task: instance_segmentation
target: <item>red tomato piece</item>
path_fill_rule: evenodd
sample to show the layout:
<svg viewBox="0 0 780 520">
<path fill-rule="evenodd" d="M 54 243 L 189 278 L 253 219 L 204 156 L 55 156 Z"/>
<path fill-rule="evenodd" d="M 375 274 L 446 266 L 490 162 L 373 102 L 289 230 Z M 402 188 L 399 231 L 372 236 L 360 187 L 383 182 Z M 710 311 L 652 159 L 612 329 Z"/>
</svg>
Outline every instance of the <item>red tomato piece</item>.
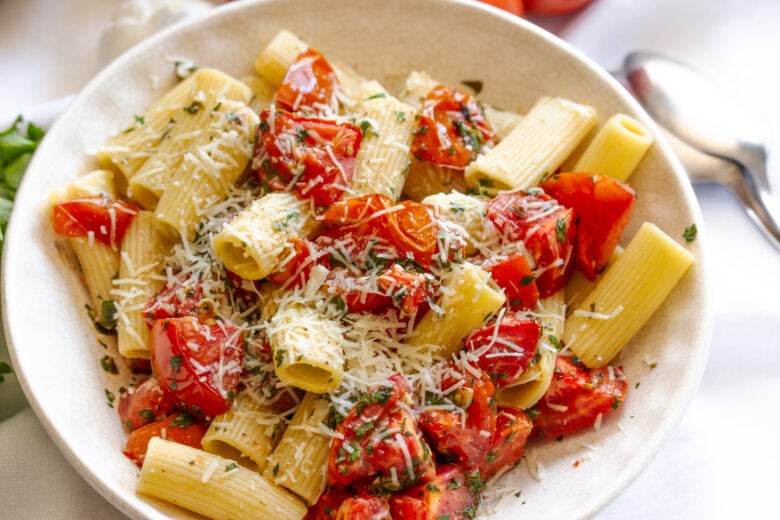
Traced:
<svg viewBox="0 0 780 520">
<path fill-rule="evenodd" d="M 479 470 L 483 479 L 487 479 L 503 468 L 514 464 L 520 460 L 523 454 L 526 441 L 532 430 L 532 421 L 524 411 L 510 408 L 498 408 L 496 431 L 490 448 Z"/>
<path fill-rule="evenodd" d="M 128 438 L 123 453 L 140 467 L 145 457 L 149 442 L 154 437 L 161 437 L 168 440 L 196 448 L 201 448 L 201 441 L 207 430 L 206 425 L 196 421 L 190 416 L 186 414 L 175 414 L 168 417 L 143 426 L 133 431 Z"/>
<path fill-rule="evenodd" d="M 567 14 L 580 9 L 592 2 L 592 0 L 523 0 L 525 6 L 525 10 L 529 13 L 541 15 L 553 16 Z"/>
<path fill-rule="evenodd" d="M 185 316 L 197 316 L 201 319 L 213 318 L 213 308 L 201 308 L 201 302 L 203 297 L 201 284 L 193 283 L 193 279 L 183 279 L 177 276 L 171 284 L 167 284 L 144 306 L 143 313 L 147 327 L 151 329 L 157 320 Z"/>
<path fill-rule="evenodd" d="M 389 307 L 393 302 L 393 298 L 387 295 L 377 287 L 373 276 L 358 276 L 347 269 L 337 267 L 330 271 L 325 282 L 329 292 L 334 293 L 340 297 L 347 310 L 352 313 L 373 313 Z"/>
<path fill-rule="evenodd" d="M 495 406 L 495 388 L 488 375 L 475 367 L 463 371 L 454 363 L 447 363 L 441 382 L 441 390 L 445 398 L 455 405 L 458 409 L 424 409 L 419 415 L 419 425 L 435 450 L 441 454 L 453 456 L 460 465 L 469 470 L 477 468 L 484 458 L 488 450 L 496 427 Z M 472 371 L 480 375 L 475 376 Z"/>
<path fill-rule="evenodd" d="M 318 257 L 318 253 L 313 242 L 306 240 L 294 239 L 292 240 L 294 255 L 283 263 L 281 271 L 269 275 L 268 279 L 273 283 L 280 286 L 286 286 L 292 288 L 300 287 L 306 284 L 310 276 L 312 267 L 314 266 Z"/>
<path fill-rule="evenodd" d="M 119 396 L 118 412 L 124 426 L 131 431 L 165 417 L 176 409 L 176 405 L 154 376 L 150 376 Z"/>
<path fill-rule="evenodd" d="M 54 230 L 57 234 L 72 237 L 88 236 L 92 233 L 95 239 L 113 248 L 118 247 L 133 218 L 140 209 L 136 205 L 122 201 L 114 201 L 107 197 L 94 197 L 75 199 L 58 203 L 53 207 L 52 222 Z"/>
<path fill-rule="evenodd" d="M 478 495 L 472 488 L 471 482 L 461 467 L 453 464 L 445 464 L 437 467 L 435 478 L 427 484 L 421 484 L 409 489 L 403 494 L 393 496 L 390 501 L 390 510 L 393 518 L 407 520 L 466 520 L 474 517 L 478 503 Z"/>
<path fill-rule="evenodd" d="M 261 156 L 264 151 L 268 158 L 257 172 L 259 179 L 277 189 L 279 185 L 273 183 L 275 174 L 282 181 L 280 185 L 284 187 L 293 182 L 296 195 L 300 198 L 312 198 L 317 206 L 327 206 L 338 200 L 349 185 L 354 175 L 355 161 L 362 139 L 361 129 L 349 123 L 338 123 L 322 119 L 299 117 L 279 109 L 272 114 L 267 108 L 261 113 L 260 136 L 256 153 Z"/>
<path fill-rule="evenodd" d="M 427 482 L 436 475 L 430 449 L 416 427 L 416 422 L 405 402 L 411 402 L 409 386 L 400 374 L 391 377 L 391 385 L 381 387 L 357 402 L 347 416 L 336 428 L 337 436 L 332 440 L 328 463 L 328 484 L 340 489 L 351 484 L 359 486 L 371 483 L 378 477 L 383 486 L 392 489 L 404 488 L 422 482 Z"/>
<path fill-rule="evenodd" d="M 515 15 L 520 16 L 524 16 L 524 7 L 523 0 L 480 0 L 484 3 L 497 7 Z"/>
<path fill-rule="evenodd" d="M 436 251 L 439 228 L 435 209 L 416 202 L 407 200 L 396 204 L 385 195 L 375 194 L 337 202 L 317 217 L 326 224 L 347 226 L 356 235 L 367 237 L 380 237 L 396 248 L 399 256 L 406 259 L 413 259 L 424 268 L 429 267 Z"/>
<path fill-rule="evenodd" d="M 535 406 L 532 412 L 534 428 L 546 436 L 553 437 L 573 432 L 595 424 L 600 417 L 617 408 L 625 400 L 627 383 L 621 371 L 608 366 L 600 368 L 588 369 L 574 363 L 570 357 L 558 356 L 555 371 L 550 386 L 542 398 Z"/>
<path fill-rule="evenodd" d="M 375 496 L 360 496 L 348 498 L 341 503 L 335 515 L 335 520 L 391 520 L 389 503 L 386 499 Z"/>
<path fill-rule="evenodd" d="M 481 108 L 473 96 L 448 86 L 438 85 L 427 94 L 420 113 L 411 148 L 411 152 L 417 159 L 441 166 L 462 170 L 479 154 L 484 146 L 493 144 L 495 134 L 485 118 Z"/>
<path fill-rule="evenodd" d="M 405 312 L 409 314 L 414 314 L 423 303 L 432 296 L 432 291 L 430 281 L 424 274 L 408 272 L 399 265 L 394 264 L 377 278 L 377 282 L 379 286 L 386 294 L 390 294 L 395 304 Z"/>
<path fill-rule="evenodd" d="M 574 209 L 579 219 L 577 230 L 576 267 L 590 280 L 595 280 L 598 273 L 605 268 L 620 241 L 636 201 L 636 193 L 628 186 L 608 176 L 579 172 L 553 174 L 540 185 L 544 191 L 563 205 Z"/>
<path fill-rule="evenodd" d="M 486 209 L 486 216 L 503 235 L 505 242 L 522 241 L 525 247 L 536 261 L 534 270 L 537 274 L 536 281 L 540 297 L 547 298 L 565 286 L 574 267 L 573 256 L 577 226 L 575 210 L 560 205 L 548 195 L 541 193 L 526 193 L 512 192 L 500 194 L 489 202 Z"/>
<path fill-rule="evenodd" d="M 201 322 L 194 316 L 157 320 L 151 332 L 150 353 L 153 371 L 161 384 L 181 407 L 189 410 L 200 417 L 213 417 L 227 411 L 232 404 L 242 368 L 243 354 L 243 334 L 239 328 L 229 323 L 219 321 L 209 325 Z"/>
<path fill-rule="evenodd" d="M 340 505 L 347 499 L 355 495 L 351 489 L 344 489 L 342 490 L 328 487 L 320 496 L 315 504 L 309 507 L 306 515 L 303 520 L 334 520 Z"/>
<path fill-rule="evenodd" d="M 503 289 L 506 296 L 507 304 L 510 310 L 530 310 L 536 308 L 539 297 L 539 291 L 532 271 L 525 256 L 519 253 L 515 253 L 503 260 L 484 266 L 485 270 L 490 273 L 494 281 Z"/>
<path fill-rule="evenodd" d="M 338 84 L 336 73 L 328 61 L 316 50 L 309 48 L 295 58 L 287 72 L 275 95 L 275 102 L 287 110 L 293 112 L 301 111 L 319 113 L 323 112 L 323 106 L 328 107 L 328 112 L 338 108 L 338 102 L 335 95 Z"/>
<path fill-rule="evenodd" d="M 474 353 L 478 358 L 477 363 L 481 370 L 489 375 L 496 387 L 502 387 L 511 385 L 517 382 L 536 353 L 540 336 L 541 328 L 537 321 L 527 319 L 514 315 L 506 315 L 499 321 L 486 325 L 482 328 L 470 334 L 465 341 L 465 348 Z"/>
</svg>

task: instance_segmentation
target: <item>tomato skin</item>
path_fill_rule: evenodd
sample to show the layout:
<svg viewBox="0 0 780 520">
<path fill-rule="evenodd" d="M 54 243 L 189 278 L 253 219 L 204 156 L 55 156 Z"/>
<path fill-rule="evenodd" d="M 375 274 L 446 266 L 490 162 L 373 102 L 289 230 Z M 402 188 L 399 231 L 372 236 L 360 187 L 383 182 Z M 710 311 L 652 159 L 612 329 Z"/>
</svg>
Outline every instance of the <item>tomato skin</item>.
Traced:
<svg viewBox="0 0 780 520">
<path fill-rule="evenodd" d="M 164 390 L 155 377 L 151 375 L 120 396 L 117 409 L 124 426 L 131 431 L 161 419 L 172 413 L 176 408 L 176 404 Z"/>
<path fill-rule="evenodd" d="M 529 193 L 509 192 L 501 193 L 489 202 L 486 208 L 486 216 L 503 235 L 505 241 L 523 241 L 525 247 L 535 260 L 537 264 L 534 269 L 542 272 L 536 279 L 540 297 L 545 299 L 564 287 L 574 268 L 573 254 L 576 242 L 577 214 L 573 209 L 558 205 L 556 200 L 543 193 Z"/>
<path fill-rule="evenodd" d="M 309 507 L 306 515 L 303 520 L 334 520 L 337 512 L 341 504 L 347 499 L 354 496 L 354 492 L 350 489 L 339 489 L 327 487 L 325 491 L 321 494 L 316 503 Z"/>
<path fill-rule="evenodd" d="M 462 409 L 458 411 L 442 409 L 424 409 L 419 415 L 419 425 L 434 449 L 439 453 L 453 457 L 456 462 L 468 470 L 477 468 L 487 453 L 496 426 L 495 405 L 495 388 L 488 375 L 475 366 L 473 370 L 480 375 L 476 376 L 469 371 L 463 371 L 453 363 L 447 363 L 441 382 L 441 389 L 445 396 Z M 448 394 L 448 390 L 459 384 L 461 380 L 465 380 L 465 384 Z M 468 402 L 464 410 L 460 403 L 464 401 Z M 462 413 L 466 414 L 465 427 L 462 418 Z"/>
<path fill-rule="evenodd" d="M 391 520 L 389 503 L 386 499 L 375 496 L 360 496 L 348 498 L 341 503 L 336 513 L 335 520 Z"/>
<path fill-rule="evenodd" d="M 429 279 L 424 275 L 419 273 L 412 273 L 407 271 L 397 264 L 394 264 L 377 278 L 377 282 L 380 288 L 386 292 L 391 294 L 394 302 L 405 312 L 409 314 L 414 314 L 423 303 L 432 296 L 432 291 L 429 283 Z"/>
<path fill-rule="evenodd" d="M 524 1 L 528 0 L 480 0 L 484 3 L 494 6 L 521 17 L 523 16 L 525 11 L 524 6 Z"/>
<path fill-rule="evenodd" d="M 196 448 L 201 448 L 201 441 L 208 428 L 205 424 L 195 421 L 190 417 L 184 414 L 175 414 L 146 425 L 133 431 L 128 438 L 123 453 L 140 467 L 145 457 L 149 441 L 154 437 L 162 437 L 168 440 Z"/>
<path fill-rule="evenodd" d="M 408 400 L 410 391 L 406 382 L 399 373 L 390 378 L 391 386 L 383 386 L 359 401 L 336 428 L 337 435 L 331 443 L 328 464 L 328 484 L 337 488 L 343 488 L 351 484 L 360 487 L 373 482 L 377 475 L 384 486 L 391 486 L 394 471 L 401 488 L 430 480 L 436 475 L 431 453 L 421 434 L 417 431 L 414 418 L 406 407 L 398 402 Z M 412 474 L 407 469 L 406 458 L 399 442 L 404 443 L 413 461 Z M 400 429 L 398 433 L 384 437 L 378 434 L 391 429 Z"/>
<path fill-rule="evenodd" d="M 257 155 L 267 154 L 268 160 L 257 172 L 259 180 L 275 190 L 286 189 L 287 183 L 294 182 L 295 195 L 302 199 L 311 198 L 317 206 L 327 206 L 339 199 L 354 176 L 355 159 L 362 141 L 362 132 L 358 127 L 349 123 L 336 123 L 329 120 L 296 116 L 283 110 L 276 110 L 272 118 L 270 109 L 261 112 Z"/>
<path fill-rule="evenodd" d="M 177 277 L 172 284 L 167 284 L 161 288 L 142 310 L 147 327 L 151 329 L 158 320 L 186 316 L 197 316 L 201 319 L 206 319 L 213 316 L 213 309 L 201 309 L 202 289 L 200 284 L 188 284 Z"/>
<path fill-rule="evenodd" d="M 438 85 L 429 92 L 424 101 L 422 109 L 418 117 L 418 124 L 411 147 L 412 154 L 419 160 L 426 161 L 436 165 L 462 170 L 477 156 L 484 146 L 493 144 L 495 135 L 492 129 L 485 119 L 480 106 L 474 97 L 452 87 Z"/>
<path fill-rule="evenodd" d="M 480 369 L 490 376 L 496 387 L 504 387 L 516 383 L 536 353 L 540 336 L 541 328 L 539 322 L 511 315 L 503 317 L 500 322 L 488 324 L 469 335 L 465 341 L 465 348 L 479 356 L 477 363 Z"/>
<path fill-rule="evenodd" d="M 490 273 L 494 281 L 503 289 L 506 296 L 507 304 L 510 310 L 531 310 L 536 308 L 539 297 L 539 290 L 527 259 L 521 253 L 515 253 L 501 261 L 484 266 L 485 270 Z"/>
<path fill-rule="evenodd" d="M 410 200 L 396 203 L 380 193 L 366 196 L 338 201 L 319 215 L 317 219 L 330 226 L 340 226 L 345 229 L 340 233 L 350 232 L 358 241 L 360 236 L 365 243 L 366 237 L 384 239 L 397 250 L 397 256 L 403 258 L 411 258 L 424 268 L 429 268 L 436 252 L 439 226 L 436 220 L 436 209 Z"/>
<path fill-rule="evenodd" d="M 510 408 L 498 408 L 496 431 L 493 437 L 490 449 L 479 469 L 483 479 L 487 479 L 506 466 L 512 465 L 521 459 L 527 439 L 532 430 L 533 424 L 528 415 L 523 411 Z"/>
<path fill-rule="evenodd" d="M 593 0 L 523 0 L 527 13 L 549 16 L 553 16 L 567 14 L 583 8 Z"/>
<path fill-rule="evenodd" d="M 408 520 L 437 520 L 445 518 L 452 520 L 463 520 L 473 518 L 477 504 L 477 495 L 471 489 L 467 475 L 461 467 L 454 464 L 445 464 L 437 466 L 436 477 L 428 484 L 421 484 L 408 489 L 404 494 L 393 496 L 390 501 L 390 511 L 393 518 Z"/>
<path fill-rule="evenodd" d="M 96 196 L 63 201 L 54 205 L 51 218 L 53 227 L 57 234 L 72 237 L 88 236 L 91 231 L 95 239 L 112 248 L 117 248 L 134 217 L 141 210 L 137 205 L 122 201 L 114 201 L 107 197 Z"/>
<path fill-rule="evenodd" d="M 287 72 L 275 95 L 275 102 L 287 110 L 293 112 L 300 110 L 313 110 L 317 113 L 316 105 L 338 106 L 334 96 L 338 81 L 335 71 L 322 54 L 313 49 L 309 48 L 296 57 Z"/>
<path fill-rule="evenodd" d="M 579 218 L 577 231 L 576 268 L 592 281 L 607 265 L 616 247 L 620 241 L 636 201 L 636 193 L 628 186 L 608 176 L 591 174 L 584 172 L 566 172 L 552 175 L 541 184 L 543 190 L 562 204 L 575 210 Z"/>
<path fill-rule="evenodd" d="M 600 414 L 605 415 L 619 406 L 626 399 L 627 383 L 620 370 L 607 367 L 589 369 L 579 366 L 568 357 L 558 355 L 555 372 L 548 390 L 534 408 L 537 414 L 533 421 L 535 430 L 550 438 L 577 431 L 593 425 Z M 564 411 L 559 407 L 565 407 Z"/>
<path fill-rule="evenodd" d="M 317 253 L 313 243 L 307 240 L 293 238 L 292 242 L 295 255 L 284 264 L 281 271 L 268 276 L 269 281 L 277 285 L 282 286 L 286 284 L 291 288 L 301 287 L 306 284 L 310 276 L 312 267 L 314 266 L 317 259 Z"/>
<path fill-rule="evenodd" d="M 208 325 L 191 316 L 157 320 L 151 331 L 150 354 L 153 371 L 155 375 L 177 404 L 198 416 L 214 417 L 227 411 L 232 404 L 232 398 L 238 385 L 243 357 L 243 336 L 235 325 L 219 322 Z M 218 373 L 220 360 L 225 368 L 220 384 L 224 394 L 219 389 Z M 199 367 L 206 367 L 206 373 L 202 373 Z M 196 349 L 190 348 L 192 344 L 197 345 Z"/>
</svg>

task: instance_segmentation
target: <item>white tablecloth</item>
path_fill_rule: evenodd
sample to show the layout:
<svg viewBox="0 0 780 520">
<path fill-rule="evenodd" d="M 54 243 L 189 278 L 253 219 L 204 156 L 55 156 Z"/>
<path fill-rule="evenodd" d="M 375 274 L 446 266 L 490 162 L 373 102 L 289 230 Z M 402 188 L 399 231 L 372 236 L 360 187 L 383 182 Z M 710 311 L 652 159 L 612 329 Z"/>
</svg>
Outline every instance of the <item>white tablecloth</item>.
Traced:
<svg viewBox="0 0 780 520">
<path fill-rule="evenodd" d="M 701 385 L 678 429 L 643 473 L 597 517 L 601 520 L 633 518 L 699 519 L 766 518 L 777 514 L 775 502 L 780 454 L 774 439 L 780 429 L 780 302 L 780 252 L 772 248 L 724 188 L 711 186 L 696 188 L 704 214 L 712 271 L 715 325 L 711 354 Z M 616 70 L 627 52 L 638 49 L 658 50 L 689 62 L 718 83 L 764 125 L 770 150 L 770 181 L 780 187 L 780 165 L 776 153 L 780 148 L 780 101 L 776 93 L 780 78 L 777 56 L 780 45 L 780 3 L 775 0 L 599 0 L 575 16 L 553 19 L 535 19 L 609 69 Z M 76 92 L 99 70 L 98 37 L 120 5 L 121 0 L 1 0 L 0 11 L 0 123 L 24 108 Z M 0 515 L 4 518 L 122 518 L 121 514 L 91 489 L 60 455 L 28 407 L 13 375 L 0 384 Z M 0 345 L 0 361 L 9 361 L 4 346 Z"/>
</svg>

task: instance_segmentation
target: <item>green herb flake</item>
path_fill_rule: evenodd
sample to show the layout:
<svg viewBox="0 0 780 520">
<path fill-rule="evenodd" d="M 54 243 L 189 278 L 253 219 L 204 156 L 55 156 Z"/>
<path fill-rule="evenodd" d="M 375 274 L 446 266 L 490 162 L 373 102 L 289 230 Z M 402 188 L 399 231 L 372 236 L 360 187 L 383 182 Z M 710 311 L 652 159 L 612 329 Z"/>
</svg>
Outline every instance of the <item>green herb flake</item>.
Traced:
<svg viewBox="0 0 780 520">
<path fill-rule="evenodd" d="M 692 224 L 685 228 L 683 235 L 684 239 L 688 242 L 694 241 L 698 233 L 696 224 Z"/>
<path fill-rule="evenodd" d="M 368 97 L 367 99 L 370 100 L 375 99 L 379 99 L 386 98 L 386 94 L 384 92 L 381 92 L 377 93 Z"/>
<path fill-rule="evenodd" d="M 8 363 L 4 362 L 0 362 L 0 383 L 4 382 L 5 380 L 4 375 L 7 375 L 13 373 L 13 369 L 12 368 Z"/>
<path fill-rule="evenodd" d="M 104 371 L 110 374 L 118 374 L 118 370 L 114 360 L 111 356 L 107 355 L 100 359 L 101 366 Z"/>
<path fill-rule="evenodd" d="M 556 222 L 556 235 L 559 242 L 565 243 L 567 235 L 567 228 L 565 219 L 559 217 Z"/>
<path fill-rule="evenodd" d="M 108 403 L 109 407 L 113 408 L 113 404 L 115 400 L 115 396 L 114 393 L 107 389 L 104 389 L 107 400 L 107 405 Z"/>
<path fill-rule="evenodd" d="M 190 105 L 188 106 L 183 108 L 184 111 L 192 115 L 196 114 L 203 108 L 204 108 L 203 104 L 199 101 L 195 101 Z"/>
<path fill-rule="evenodd" d="M 172 427 L 186 428 L 194 423 L 193 417 L 187 414 L 183 414 L 179 413 L 170 423 Z"/>
<path fill-rule="evenodd" d="M 153 421 L 156 419 L 154 412 L 150 409 L 143 409 L 138 412 L 138 415 L 143 418 Z"/>
<path fill-rule="evenodd" d="M 172 356 L 169 360 L 170 365 L 174 373 L 178 373 L 180 371 L 182 364 L 182 357 L 179 355 L 175 356 Z"/>
<path fill-rule="evenodd" d="M 225 472 L 228 472 L 239 469 L 238 468 L 238 464 L 236 462 L 232 462 L 228 464 L 227 464 L 225 468 Z"/>
</svg>

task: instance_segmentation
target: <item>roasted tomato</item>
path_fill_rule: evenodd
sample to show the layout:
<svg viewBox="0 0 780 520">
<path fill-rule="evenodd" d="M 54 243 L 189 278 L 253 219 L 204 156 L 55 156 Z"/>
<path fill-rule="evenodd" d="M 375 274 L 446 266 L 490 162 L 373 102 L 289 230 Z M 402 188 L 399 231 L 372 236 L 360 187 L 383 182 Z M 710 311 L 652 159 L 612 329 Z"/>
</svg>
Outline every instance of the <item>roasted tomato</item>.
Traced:
<svg viewBox="0 0 780 520">
<path fill-rule="evenodd" d="M 162 385 L 179 405 L 200 417 L 213 417 L 227 411 L 232 404 L 242 368 L 243 352 L 243 334 L 239 328 L 229 323 L 218 321 L 210 325 L 200 322 L 196 317 L 183 317 L 158 320 L 151 331 L 150 354 L 153 371 Z"/>
<path fill-rule="evenodd" d="M 409 387 L 401 375 L 393 375 L 388 386 L 383 386 L 362 398 L 336 428 L 336 435 L 331 444 L 328 463 L 328 485 L 340 488 L 353 484 L 359 486 L 372 483 L 378 476 L 382 487 L 393 490 L 428 481 L 434 477 L 435 471 L 430 449 L 415 426 L 415 421 L 404 401 L 411 402 Z"/>
<path fill-rule="evenodd" d="M 386 499 L 375 496 L 359 496 L 348 498 L 341 503 L 335 515 L 335 520 L 391 520 L 389 503 Z"/>
<path fill-rule="evenodd" d="M 52 220 L 54 231 L 58 234 L 71 237 L 89 236 L 91 234 L 97 240 L 113 248 L 117 248 L 132 220 L 139 210 L 136 205 L 122 201 L 115 201 L 107 197 L 97 197 L 81 198 L 60 202 L 53 207 Z"/>
<path fill-rule="evenodd" d="M 384 195 L 373 194 L 366 196 L 339 201 L 318 216 L 319 220 L 330 226 L 341 226 L 345 232 L 352 232 L 355 236 L 372 237 L 381 237 L 396 249 L 398 256 L 404 259 L 412 259 L 425 268 L 429 267 L 436 251 L 439 227 L 435 209 L 413 201 L 394 202 Z"/>
<path fill-rule="evenodd" d="M 118 404 L 118 412 L 123 424 L 128 430 L 135 430 L 140 427 L 163 418 L 172 413 L 176 408 L 176 404 L 164 390 L 155 377 L 150 376 L 139 383 L 120 396 Z"/>
<path fill-rule="evenodd" d="M 567 14 L 580 9 L 592 2 L 592 0 L 523 0 L 527 13 L 551 16 Z"/>
<path fill-rule="evenodd" d="M 338 267 L 331 269 L 326 279 L 325 284 L 328 292 L 339 297 L 344 307 L 351 313 L 368 313 L 377 312 L 388 307 L 393 304 L 393 298 L 387 295 L 378 285 L 376 276 L 370 275 L 356 275 L 349 269 Z"/>
<path fill-rule="evenodd" d="M 311 269 L 315 264 L 318 257 L 318 253 L 313 242 L 306 240 L 296 239 L 292 239 L 294 255 L 284 261 L 281 271 L 268 276 L 269 280 L 276 285 L 287 286 L 292 288 L 304 286 L 310 277 Z"/>
<path fill-rule="evenodd" d="M 424 409 L 419 416 L 419 425 L 435 450 L 444 455 L 455 459 L 457 463 L 469 470 L 477 468 L 481 463 L 489 448 L 496 427 L 495 406 L 495 388 L 487 374 L 474 366 L 465 371 L 453 363 L 449 363 L 445 366 L 441 381 L 442 397 L 426 399 L 430 405 L 453 404 L 452 409 Z"/>
<path fill-rule="evenodd" d="M 421 484 L 411 488 L 402 494 L 393 496 L 390 501 L 390 510 L 393 518 L 407 520 L 466 520 L 474 517 L 478 504 L 478 496 L 469 479 L 461 467 L 453 464 L 445 464 L 437 467 L 435 478 L 427 484 Z"/>
<path fill-rule="evenodd" d="M 484 3 L 497 7 L 515 15 L 520 16 L 524 16 L 524 7 L 523 0 L 480 0 Z"/>
<path fill-rule="evenodd" d="M 377 278 L 377 282 L 380 288 L 392 297 L 394 304 L 405 312 L 409 314 L 415 313 L 421 305 L 427 301 L 431 296 L 432 292 L 430 279 L 423 274 L 419 273 L 412 273 L 404 269 L 399 264 L 394 264 Z"/>
<path fill-rule="evenodd" d="M 175 414 L 168 417 L 146 425 L 133 431 L 128 438 L 123 453 L 141 467 L 150 441 L 152 437 L 161 437 L 174 442 L 197 448 L 201 448 L 201 441 L 207 430 L 207 425 L 196 421 L 190 416 L 186 414 Z"/>
<path fill-rule="evenodd" d="M 505 242 L 522 241 L 525 247 L 535 260 L 534 272 L 538 273 L 536 281 L 541 298 L 547 298 L 565 286 L 574 266 L 572 258 L 575 245 L 576 227 L 576 214 L 573 209 L 562 206 L 546 194 L 534 192 L 530 193 L 510 192 L 500 194 L 489 202 L 486 209 L 486 216 L 502 234 Z"/>
<path fill-rule="evenodd" d="M 191 279 L 185 279 L 181 277 L 175 277 L 172 283 L 164 285 L 146 305 L 143 310 L 146 325 L 151 329 L 158 320 L 162 319 L 186 316 L 197 316 L 201 319 L 213 318 L 213 310 L 207 303 L 203 309 L 201 305 L 203 296 L 202 291 L 202 286 Z"/>
<path fill-rule="evenodd" d="M 303 520 L 334 520 L 340 505 L 347 499 L 354 496 L 354 491 L 350 489 L 339 489 L 328 487 L 320 496 L 315 504 L 309 507 L 306 515 Z"/>
<path fill-rule="evenodd" d="M 537 351 L 541 328 L 539 322 L 511 314 L 507 314 L 495 323 L 488 324 L 468 336 L 465 342 L 465 348 L 478 357 L 477 363 L 480 368 L 491 377 L 496 387 L 504 387 L 516 383 L 525 370 Z"/>
<path fill-rule="evenodd" d="M 339 106 L 336 97 L 338 83 L 335 71 L 326 59 L 316 50 L 309 48 L 298 56 L 292 63 L 287 72 L 275 95 L 275 102 L 286 110 L 293 112 L 301 111 L 310 113 L 335 112 Z"/>
<path fill-rule="evenodd" d="M 546 436 L 553 437 L 573 432 L 593 425 L 604 415 L 618 408 L 626 397 L 627 383 L 620 370 L 609 366 L 600 368 L 588 369 L 574 362 L 571 358 L 559 355 L 556 361 L 556 367 L 550 386 L 542 398 L 535 406 L 532 412 L 534 428 Z"/>
<path fill-rule="evenodd" d="M 462 170 L 481 152 L 484 146 L 493 144 L 494 132 L 485 119 L 481 108 L 473 96 L 448 86 L 438 85 L 428 93 L 423 104 L 410 152 L 418 159 L 441 166 Z"/>
<path fill-rule="evenodd" d="M 490 449 L 479 468 L 482 478 L 486 479 L 498 472 L 502 468 L 514 464 L 521 459 L 527 439 L 532 430 L 532 421 L 524 411 L 510 408 L 498 408 L 496 431 L 493 437 Z"/>
<path fill-rule="evenodd" d="M 260 181 L 268 184 L 271 190 L 285 189 L 291 183 L 298 198 L 311 198 L 317 206 L 327 206 L 338 200 L 353 178 L 355 167 L 355 159 L 361 144 L 362 134 L 359 128 L 349 123 L 338 123 L 322 119 L 299 117 L 282 110 L 271 112 L 267 109 L 261 112 L 260 137 L 256 154 L 260 156 L 268 155 L 257 172 Z"/>
<path fill-rule="evenodd" d="M 577 230 L 576 267 L 590 280 L 595 280 L 597 274 L 605 268 L 620 241 L 636 201 L 636 194 L 630 187 L 608 176 L 579 172 L 554 174 L 542 183 L 542 189 L 561 204 L 574 209 L 579 219 Z"/>
<path fill-rule="evenodd" d="M 530 310 L 536 308 L 539 297 L 539 291 L 532 271 L 525 257 L 519 253 L 515 253 L 505 259 L 484 266 L 485 270 L 490 273 L 494 281 L 504 290 L 508 307 L 512 310 Z"/>
</svg>

